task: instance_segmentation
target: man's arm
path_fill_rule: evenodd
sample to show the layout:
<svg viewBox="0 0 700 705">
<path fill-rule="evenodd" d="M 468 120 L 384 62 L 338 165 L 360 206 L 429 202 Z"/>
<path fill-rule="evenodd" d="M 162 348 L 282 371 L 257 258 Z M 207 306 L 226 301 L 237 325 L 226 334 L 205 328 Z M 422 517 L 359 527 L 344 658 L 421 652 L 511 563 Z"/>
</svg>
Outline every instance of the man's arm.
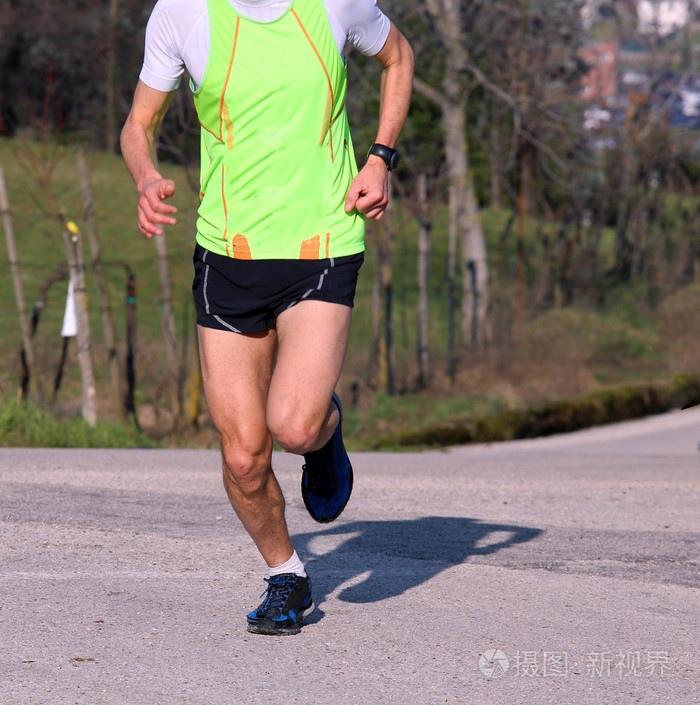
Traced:
<svg viewBox="0 0 700 705">
<path fill-rule="evenodd" d="M 412 50 L 407 40 L 392 23 L 385 45 L 375 57 L 383 66 L 381 81 L 379 123 L 376 142 L 394 148 L 408 113 L 412 87 L 414 59 Z M 379 157 L 371 155 L 352 183 L 346 197 L 345 210 L 349 212 L 354 208 L 375 220 L 380 220 L 389 202 L 388 183 L 388 172 L 385 162 Z"/>
<path fill-rule="evenodd" d="M 155 137 L 175 93 L 158 91 L 139 81 L 135 93 L 132 107 L 121 134 L 121 149 L 127 168 L 133 179 L 139 192 L 138 213 L 138 224 L 141 231 L 149 238 L 155 235 L 163 235 L 162 225 L 174 225 L 176 221 L 172 215 L 178 211 L 174 206 L 165 203 L 165 199 L 175 195 L 175 185 L 173 181 L 163 178 L 156 168 L 153 157 Z"/>
</svg>

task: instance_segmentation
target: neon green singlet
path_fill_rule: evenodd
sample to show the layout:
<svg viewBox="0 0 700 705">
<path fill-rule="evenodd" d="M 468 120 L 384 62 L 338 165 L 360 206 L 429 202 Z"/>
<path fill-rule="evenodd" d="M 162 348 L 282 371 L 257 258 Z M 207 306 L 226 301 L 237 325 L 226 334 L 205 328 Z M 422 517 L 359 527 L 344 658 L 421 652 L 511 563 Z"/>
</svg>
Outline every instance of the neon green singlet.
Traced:
<svg viewBox="0 0 700 705">
<path fill-rule="evenodd" d="M 346 214 L 343 199 L 357 171 L 345 108 L 347 70 L 332 34 L 323 0 L 295 0 L 287 12 L 275 22 L 257 23 L 237 13 L 228 0 L 208 0 L 211 42 L 207 68 L 201 86 L 193 94 L 202 130 L 201 200 L 197 225 L 197 242 L 206 249 L 238 259 L 320 259 L 358 253 L 364 249 L 364 219 L 356 212 Z"/>
</svg>

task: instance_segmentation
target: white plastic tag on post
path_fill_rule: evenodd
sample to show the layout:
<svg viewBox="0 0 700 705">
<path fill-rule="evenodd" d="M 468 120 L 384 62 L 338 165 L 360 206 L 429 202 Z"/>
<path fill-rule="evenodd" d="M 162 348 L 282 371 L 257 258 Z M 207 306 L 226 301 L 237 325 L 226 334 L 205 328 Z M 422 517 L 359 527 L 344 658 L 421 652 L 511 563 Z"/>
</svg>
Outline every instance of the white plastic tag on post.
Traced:
<svg viewBox="0 0 700 705">
<path fill-rule="evenodd" d="M 68 289 L 62 329 L 61 333 L 62 337 L 73 337 L 77 335 L 77 322 L 75 304 L 75 300 L 73 288 L 73 279 L 71 278 L 68 285 Z"/>
</svg>

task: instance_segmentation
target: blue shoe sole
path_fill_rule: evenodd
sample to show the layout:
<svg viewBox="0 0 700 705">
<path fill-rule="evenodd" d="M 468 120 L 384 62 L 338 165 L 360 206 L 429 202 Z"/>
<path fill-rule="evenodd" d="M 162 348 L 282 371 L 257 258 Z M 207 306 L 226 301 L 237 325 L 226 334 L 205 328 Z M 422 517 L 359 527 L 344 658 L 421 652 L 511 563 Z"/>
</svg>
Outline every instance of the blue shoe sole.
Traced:
<svg viewBox="0 0 700 705">
<path fill-rule="evenodd" d="M 312 601 L 310 606 L 301 612 L 297 617 L 297 621 L 290 625 L 283 626 L 269 618 L 265 618 L 258 620 L 248 617 L 248 622 L 247 631 L 250 633 L 272 636 L 280 636 L 295 635 L 301 633 L 301 623 L 315 610 L 315 606 Z"/>
</svg>

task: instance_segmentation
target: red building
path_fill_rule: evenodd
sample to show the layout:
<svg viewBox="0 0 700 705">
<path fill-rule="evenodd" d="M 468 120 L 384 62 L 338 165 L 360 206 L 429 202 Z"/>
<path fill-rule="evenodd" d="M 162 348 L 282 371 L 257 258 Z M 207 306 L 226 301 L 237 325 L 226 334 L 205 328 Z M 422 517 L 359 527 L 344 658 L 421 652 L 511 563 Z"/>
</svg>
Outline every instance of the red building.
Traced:
<svg viewBox="0 0 700 705">
<path fill-rule="evenodd" d="M 617 87 L 617 59 L 619 47 L 618 42 L 601 42 L 599 43 L 591 44 L 581 49 L 578 54 L 590 67 L 589 72 L 581 79 L 582 87 L 581 96 L 585 101 L 603 104 L 609 99 L 616 95 Z"/>
</svg>

